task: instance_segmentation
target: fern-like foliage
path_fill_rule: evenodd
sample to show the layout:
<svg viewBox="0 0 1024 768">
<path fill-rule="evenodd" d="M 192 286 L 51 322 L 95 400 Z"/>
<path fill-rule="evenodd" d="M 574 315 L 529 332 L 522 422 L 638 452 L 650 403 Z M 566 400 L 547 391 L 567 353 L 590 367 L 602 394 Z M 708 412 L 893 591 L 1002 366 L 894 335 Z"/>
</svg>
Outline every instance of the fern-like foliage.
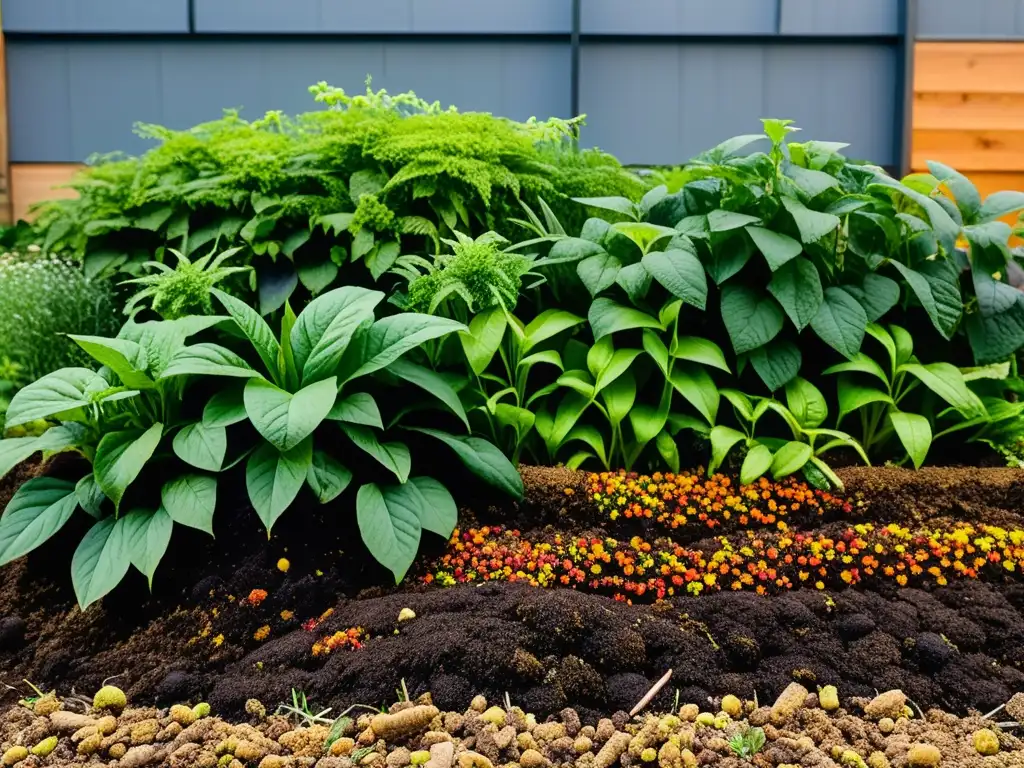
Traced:
<svg viewBox="0 0 1024 768">
<path fill-rule="evenodd" d="M 322 109 L 291 117 L 275 111 L 251 122 L 230 111 L 218 120 L 180 131 L 153 125 L 138 125 L 138 133 L 159 143 L 141 157 L 100 156 L 71 183 L 79 197 L 43 204 L 36 220 L 36 238 L 47 248 L 82 260 L 89 275 L 123 273 L 136 278 L 151 271 L 154 252 L 160 262 L 165 249 L 173 247 L 189 258 L 200 249 L 242 247 L 241 260 L 255 267 L 263 311 L 278 308 L 299 285 L 312 295 L 332 283 L 381 281 L 401 253 L 437 254 L 441 239 L 458 231 L 475 235 L 493 229 L 511 238 L 523 234 L 511 220 L 520 213 L 520 200 L 533 204 L 542 196 L 569 228 L 581 225 L 586 212 L 570 198 L 615 194 L 638 200 L 647 185 L 609 155 L 575 146 L 580 120 L 514 121 L 483 113 L 464 113 L 424 101 L 412 93 L 392 95 L 383 90 L 354 95 L 321 82 L 310 89 Z M 363 264 L 370 273 L 351 268 Z"/>
</svg>

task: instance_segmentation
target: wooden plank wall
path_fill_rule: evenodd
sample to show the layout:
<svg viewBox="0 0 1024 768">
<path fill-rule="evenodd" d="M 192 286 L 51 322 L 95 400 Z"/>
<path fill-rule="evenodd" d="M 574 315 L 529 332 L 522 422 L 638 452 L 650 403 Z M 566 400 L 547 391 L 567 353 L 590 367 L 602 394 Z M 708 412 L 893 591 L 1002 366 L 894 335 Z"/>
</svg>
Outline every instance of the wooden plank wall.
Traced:
<svg viewBox="0 0 1024 768">
<path fill-rule="evenodd" d="M 29 211 L 32 205 L 38 202 L 54 199 L 71 197 L 77 194 L 69 189 L 59 188 L 69 182 L 81 165 L 77 164 L 11 164 L 9 173 L 10 183 L 10 204 L 12 221 L 31 218 Z"/>
<path fill-rule="evenodd" d="M 1024 43 L 968 42 L 921 42 L 916 44 L 915 57 L 912 163 L 914 171 L 927 171 L 926 160 L 938 160 L 969 176 L 983 196 L 1005 189 L 1024 190 Z M 1008 217 L 1007 221 L 1012 224 L 1016 217 Z"/>
</svg>

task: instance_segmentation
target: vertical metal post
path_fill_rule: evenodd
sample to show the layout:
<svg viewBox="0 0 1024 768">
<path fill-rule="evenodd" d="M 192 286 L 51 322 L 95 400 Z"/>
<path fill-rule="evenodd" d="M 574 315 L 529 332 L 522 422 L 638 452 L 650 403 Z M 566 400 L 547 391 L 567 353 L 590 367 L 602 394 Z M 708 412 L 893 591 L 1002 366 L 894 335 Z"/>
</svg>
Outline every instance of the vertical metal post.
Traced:
<svg viewBox="0 0 1024 768">
<path fill-rule="evenodd" d="M 571 47 L 570 99 L 570 117 L 577 117 L 580 113 L 580 38 L 581 16 L 581 0 L 572 0 L 572 26 L 570 43 Z"/>
<path fill-rule="evenodd" d="M 195 34 L 195 0 L 188 0 L 187 7 L 187 12 L 188 34 Z"/>
<path fill-rule="evenodd" d="M 918 0 L 898 0 L 900 5 L 899 12 L 899 42 L 897 46 L 895 132 L 894 146 L 896 151 L 896 163 L 901 176 L 912 172 L 912 153 L 915 43 L 918 24 Z"/>
</svg>

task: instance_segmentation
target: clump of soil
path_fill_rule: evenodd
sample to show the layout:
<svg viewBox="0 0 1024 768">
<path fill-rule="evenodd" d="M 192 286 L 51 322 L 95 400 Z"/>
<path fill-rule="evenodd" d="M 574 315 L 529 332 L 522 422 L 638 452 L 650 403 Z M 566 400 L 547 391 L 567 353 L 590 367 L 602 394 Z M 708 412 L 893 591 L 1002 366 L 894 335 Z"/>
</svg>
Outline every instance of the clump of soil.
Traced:
<svg viewBox="0 0 1024 768">
<path fill-rule="evenodd" d="M 1024 744 L 1011 733 L 976 715 L 963 719 L 932 709 L 923 720 L 915 718 L 902 690 L 888 691 L 872 699 L 841 702 L 837 690 L 814 693 L 794 683 L 769 707 L 733 696 L 684 706 L 669 714 L 632 716 L 623 710 L 588 722 L 575 709 L 565 708 L 545 721 L 517 706 L 490 704 L 485 696 L 474 696 L 468 708 L 442 712 L 429 693 L 378 711 L 348 711 L 332 720 L 324 714 L 307 718 L 293 709 L 287 716 L 270 713 L 261 701 L 247 702 L 246 722 L 232 722 L 210 715 L 209 704 L 175 705 L 168 709 L 134 708 L 91 709 L 81 700 L 59 701 L 54 694 L 0 712 L 0 762 L 25 768 L 72 765 L 105 765 L 128 768 L 162 765 L 174 768 L 241 768 L 246 765 L 262 768 L 351 768 L 355 765 L 388 768 L 425 765 L 429 768 L 552 768 L 613 768 L 657 763 L 664 768 L 814 766 L 865 766 L 883 768 L 955 766 L 962 768 L 996 768 L 1022 765 Z"/>
</svg>

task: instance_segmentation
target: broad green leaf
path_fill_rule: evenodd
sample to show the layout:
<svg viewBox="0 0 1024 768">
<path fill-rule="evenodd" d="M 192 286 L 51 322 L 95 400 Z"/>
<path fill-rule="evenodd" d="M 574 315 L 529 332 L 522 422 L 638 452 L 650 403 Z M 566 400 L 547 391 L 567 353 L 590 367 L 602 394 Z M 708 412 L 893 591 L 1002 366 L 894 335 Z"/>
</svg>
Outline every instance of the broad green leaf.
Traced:
<svg viewBox="0 0 1024 768">
<path fill-rule="evenodd" d="M 831 174 L 821 171 L 802 167 L 798 165 L 790 164 L 784 172 L 787 177 L 793 181 L 800 193 L 810 200 L 829 189 L 839 187 L 839 181 Z"/>
<path fill-rule="evenodd" d="M 542 312 L 524 328 L 523 352 L 525 353 L 544 341 L 562 332 L 585 322 L 583 318 L 563 310 L 552 309 Z"/>
<path fill-rule="evenodd" d="M 107 517 L 94 524 L 82 539 L 72 558 L 72 581 L 79 605 L 83 610 L 110 592 L 124 577 L 131 563 L 127 536 L 128 530 L 121 521 L 111 517 Z"/>
<path fill-rule="evenodd" d="M 749 450 L 742 464 L 740 474 L 740 482 L 744 485 L 749 485 L 768 473 L 772 466 L 774 459 L 772 451 L 766 445 L 756 444 Z"/>
<path fill-rule="evenodd" d="M 387 497 L 375 483 L 369 483 L 359 488 L 356 502 L 357 520 L 363 542 L 374 558 L 394 573 L 396 584 L 401 582 L 414 560 L 418 550 L 422 526 L 419 516 L 419 509 L 428 503 L 416 487 L 407 485 L 387 488 Z"/>
<path fill-rule="evenodd" d="M 785 311 L 799 332 L 808 326 L 818 313 L 824 300 L 824 295 L 818 271 L 812 262 L 805 258 L 796 258 L 778 268 L 771 280 L 768 289 Z"/>
<path fill-rule="evenodd" d="M 720 389 L 720 395 L 724 397 L 729 401 L 739 418 L 748 421 L 754 421 L 754 406 L 750 398 L 743 393 L 737 390 L 729 388 Z"/>
<path fill-rule="evenodd" d="M 244 392 L 246 412 L 257 431 L 269 442 L 283 452 L 289 451 L 310 435 L 322 422 L 333 408 L 337 394 L 337 386 L 335 376 L 306 386 L 293 395 L 262 379 L 253 379 L 247 382 Z"/>
<path fill-rule="evenodd" d="M 336 401 L 326 418 L 330 420 L 345 422 L 384 429 L 381 414 L 374 398 L 369 393 L 354 393 Z"/>
<path fill-rule="evenodd" d="M 796 441 L 790 441 L 777 450 L 772 460 L 771 471 L 774 479 L 780 479 L 793 474 L 803 468 L 809 461 L 813 453 L 812 449 L 808 444 Z"/>
<path fill-rule="evenodd" d="M 311 464 L 307 472 L 306 481 L 320 503 L 325 504 L 333 500 L 345 490 L 352 480 L 352 472 L 327 453 L 314 448 Z"/>
<path fill-rule="evenodd" d="M 828 407 L 825 398 L 819 389 L 807 380 L 801 377 L 796 377 L 786 384 L 785 391 L 787 406 L 802 428 L 812 428 L 820 426 L 828 416 Z"/>
<path fill-rule="evenodd" d="M 643 266 L 651 276 L 673 295 L 703 310 L 705 310 L 708 290 L 705 271 L 691 243 L 688 249 L 676 248 L 667 251 L 647 253 L 642 260 Z"/>
<path fill-rule="evenodd" d="M 384 293 L 355 286 L 346 286 L 328 292 L 316 298 L 302 311 L 290 333 L 291 344 L 296 367 L 300 372 L 303 385 L 334 375 L 357 330 L 365 323 L 372 321 L 375 308 L 384 298 Z"/>
<path fill-rule="evenodd" d="M 169 544 L 173 528 L 173 520 L 162 507 L 154 511 L 148 510 L 133 510 L 127 515 L 119 519 L 117 523 L 123 530 L 129 561 L 146 577 L 151 590 L 155 571 Z"/>
<path fill-rule="evenodd" d="M 881 189 L 893 194 L 899 195 L 911 200 L 924 210 L 933 229 L 936 237 L 944 252 L 948 254 L 954 250 L 960 227 L 935 199 L 926 194 L 922 194 L 890 177 L 880 174 L 875 176 L 876 183 L 869 185 L 868 190 L 872 191 Z"/>
<path fill-rule="evenodd" d="M 103 516 L 102 505 L 107 497 L 96 482 L 94 475 L 90 473 L 82 477 L 75 486 L 75 491 L 79 506 L 88 514 L 95 519 L 99 519 Z"/>
<path fill-rule="evenodd" d="M 405 483 L 409 476 L 411 468 L 411 457 L 408 447 L 403 443 L 397 442 L 381 443 L 371 428 L 359 425 L 340 423 L 341 428 L 356 446 L 371 456 L 396 476 L 400 483 Z"/>
<path fill-rule="evenodd" d="M 680 472 L 680 457 L 678 447 L 674 439 L 668 432 L 663 430 L 656 436 L 656 446 L 659 453 L 671 472 L 676 473 Z"/>
<path fill-rule="evenodd" d="M 5 425 L 7 429 L 33 421 L 70 411 L 90 405 L 93 401 L 93 396 L 109 387 L 109 383 L 98 374 L 86 368 L 64 368 L 46 375 L 16 392 L 9 404 L 5 417 Z"/>
<path fill-rule="evenodd" d="M 225 308 L 238 327 L 250 342 L 264 364 L 268 376 L 278 379 L 278 358 L 280 351 L 280 346 L 270 327 L 261 315 L 245 302 L 218 289 L 211 289 L 213 294 Z"/>
<path fill-rule="evenodd" d="M 459 338 L 464 352 L 472 370 L 477 375 L 484 373 L 498 350 L 505 333 L 507 322 L 504 312 L 499 308 L 492 308 L 474 316 L 470 322 L 468 331 L 459 332 Z"/>
<path fill-rule="evenodd" d="M 438 480 L 428 477 L 421 476 L 411 478 L 405 486 L 414 486 L 426 500 L 426 504 L 420 506 L 417 511 L 422 528 L 441 536 L 446 540 L 450 538 L 453 531 L 458 522 L 458 511 L 454 500 L 448 490 Z M 385 489 L 386 498 L 390 493 L 392 489 Z"/>
<path fill-rule="evenodd" d="M 609 254 L 603 252 L 587 258 L 577 264 L 577 273 L 585 286 L 593 297 L 615 284 L 618 274 L 622 267 L 621 261 Z"/>
<path fill-rule="evenodd" d="M 888 417 L 902 444 L 914 464 L 915 468 L 919 468 L 924 462 L 930 447 L 932 439 L 931 427 L 927 418 L 921 415 L 894 411 L 890 411 Z"/>
<path fill-rule="evenodd" d="M 707 421 L 709 425 L 715 425 L 720 399 L 719 391 L 712 378 L 702 366 L 682 363 L 674 367 L 670 379 L 672 385 Z"/>
<path fill-rule="evenodd" d="M 462 421 L 468 433 L 470 429 L 469 420 L 457 393 L 443 377 L 428 368 L 416 364 L 404 359 L 399 359 L 392 363 L 387 369 L 404 381 L 419 387 L 442 402 L 453 413 Z"/>
<path fill-rule="evenodd" d="M 721 348 L 713 342 L 701 337 L 686 336 L 675 339 L 668 352 L 672 357 L 712 367 L 729 373 L 730 371 Z"/>
<path fill-rule="evenodd" d="M 571 237 L 565 237 L 558 240 L 553 244 L 546 257 L 534 263 L 534 267 L 545 266 L 554 264 L 578 262 L 586 258 L 603 253 L 604 249 L 598 244 L 586 239 Z"/>
<path fill-rule="evenodd" d="M 163 424 L 157 423 L 145 431 L 133 429 L 105 433 L 97 446 L 94 463 L 94 471 L 96 482 L 118 510 L 122 498 L 129 485 L 137 478 L 155 451 L 162 437 Z"/>
<path fill-rule="evenodd" d="M 510 427 L 516 432 L 517 443 L 522 441 L 535 424 L 536 418 L 533 412 L 528 409 L 504 403 L 497 403 L 494 407 L 495 420 L 503 426 Z"/>
<path fill-rule="evenodd" d="M 621 350 L 615 350 L 607 364 L 597 373 L 594 388 L 595 393 L 599 392 L 616 380 L 627 371 L 633 362 L 642 352 L 635 349 L 625 349 Z"/>
<path fill-rule="evenodd" d="M 838 391 L 839 414 L 837 421 L 837 425 L 841 423 L 846 416 L 868 405 L 879 403 L 893 405 L 893 401 L 888 393 L 876 387 L 865 386 L 857 383 L 846 374 L 840 377 L 837 387 Z"/>
<path fill-rule="evenodd" d="M 869 322 L 876 322 L 892 309 L 899 302 L 900 294 L 900 287 L 895 281 L 876 273 L 868 273 L 864 278 L 861 285 L 846 284 L 841 287 L 859 302 L 865 310 Z"/>
<path fill-rule="evenodd" d="M 986 222 L 998 219 L 1008 214 L 1024 209 L 1024 191 L 1000 191 L 989 195 L 985 200 L 980 209 L 978 218 L 980 222 Z"/>
<path fill-rule="evenodd" d="M 758 224 L 760 223 L 760 218 L 736 212 L 718 209 L 710 211 L 707 215 L 709 230 L 716 233 L 724 232 Z"/>
<path fill-rule="evenodd" d="M 629 419 L 637 444 L 642 446 L 654 439 L 664 429 L 669 417 L 669 409 L 670 397 L 665 397 L 658 407 L 642 403 L 635 404 L 629 413 Z"/>
<path fill-rule="evenodd" d="M 744 230 L 749 234 L 755 245 L 764 256 L 771 270 L 775 271 L 802 253 L 803 247 L 800 242 L 784 234 L 760 227 L 750 226 Z"/>
<path fill-rule="evenodd" d="M 175 353 L 184 347 L 187 338 L 227 320 L 225 316 L 186 316 L 176 320 L 166 321 L 152 321 L 137 323 L 129 319 L 118 333 L 118 338 L 125 339 L 138 343 L 146 351 L 147 368 L 151 375 L 159 377 Z"/>
<path fill-rule="evenodd" d="M 764 294 L 744 285 L 729 284 L 722 288 L 721 307 L 721 314 L 736 354 L 740 354 L 750 351 L 766 344 L 778 335 L 783 325 L 783 313 L 771 296 Z"/>
<path fill-rule="evenodd" d="M 660 242 L 671 239 L 677 235 L 677 231 L 671 228 L 646 222 L 619 222 L 612 224 L 611 229 L 625 236 L 635 243 L 644 253 Z"/>
<path fill-rule="evenodd" d="M 651 330 L 645 329 L 642 336 L 644 349 L 655 362 L 662 374 L 668 376 L 669 358 L 669 352 L 662 340 Z"/>
<path fill-rule="evenodd" d="M 7 505 L 0 522 L 0 567 L 34 550 L 48 540 L 62 528 L 78 506 L 78 498 L 75 491 L 75 485 L 67 481 L 51 477 L 42 477 L 29 480 L 20 487 Z"/>
<path fill-rule="evenodd" d="M 767 344 L 754 350 L 749 353 L 749 360 L 769 391 L 775 392 L 796 377 L 799 372 L 802 362 L 802 355 L 798 346 L 790 341 L 785 339 L 776 338 Z"/>
<path fill-rule="evenodd" d="M 652 281 L 652 276 L 640 261 L 623 267 L 619 272 L 616 278 L 616 282 L 626 293 L 632 302 L 637 303 L 642 301 L 648 294 Z"/>
<path fill-rule="evenodd" d="M 783 205 L 792 218 L 799 232 L 801 240 L 804 245 L 815 243 L 833 232 L 839 227 L 841 222 L 839 218 L 831 214 L 817 212 L 809 209 L 793 197 L 782 196 Z"/>
<path fill-rule="evenodd" d="M 576 369 L 568 371 L 559 376 L 556 382 L 558 386 L 570 388 L 589 400 L 593 398 L 596 394 L 592 377 L 585 371 Z"/>
<path fill-rule="evenodd" d="M 7 438 L 0 441 L 0 479 L 17 466 L 29 458 L 36 450 L 37 437 L 27 437 Z"/>
<path fill-rule="evenodd" d="M 576 440 L 583 442 L 594 450 L 595 454 L 600 461 L 607 467 L 608 465 L 607 453 L 601 431 L 592 425 L 584 424 L 577 424 L 569 433 L 564 442 L 569 443 Z"/>
<path fill-rule="evenodd" d="M 251 368 L 245 360 L 230 350 L 212 343 L 200 343 L 184 347 L 174 354 L 158 378 L 161 380 L 180 375 L 213 376 L 222 376 L 238 378 L 252 378 L 261 376 L 258 372 Z"/>
<path fill-rule="evenodd" d="M 710 433 L 710 439 L 712 450 L 711 461 L 708 468 L 708 475 L 713 474 L 723 463 L 728 454 L 736 444 L 746 439 L 743 433 L 729 427 L 719 425 L 714 427 Z"/>
<path fill-rule="evenodd" d="M 996 279 L 982 269 L 972 269 L 972 279 L 980 313 L 986 319 L 995 318 L 1012 311 L 1021 298 L 1021 292 L 1012 286 L 1002 281 Z"/>
<path fill-rule="evenodd" d="M 830 374 L 856 372 L 869 374 L 879 379 L 887 389 L 889 385 L 889 378 L 879 365 L 871 358 L 863 353 L 857 353 L 852 359 L 827 368 L 822 372 L 825 374 Z"/>
<path fill-rule="evenodd" d="M 225 427 L 247 420 L 245 409 L 243 393 L 244 386 L 231 386 L 215 393 L 206 404 L 203 411 L 202 423 L 208 428 Z"/>
<path fill-rule="evenodd" d="M 864 309 L 861 304 L 843 289 L 836 287 L 828 287 L 825 292 L 824 299 L 818 312 L 811 322 L 811 326 L 820 338 L 847 358 L 853 358 L 860 350 L 868 320 Z"/>
<path fill-rule="evenodd" d="M 249 499 L 267 529 L 268 537 L 274 524 L 295 500 L 305 481 L 312 463 L 312 439 L 308 438 L 284 454 L 268 443 L 262 443 L 250 457 L 246 466 L 246 483 Z"/>
<path fill-rule="evenodd" d="M 1024 346 L 1024 298 L 1020 298 L 1011 308 L 999 314 L 986 318 L 983 313 L 979 312 L 968 315 L 964 324 L 976 364 L 984 364 L 1003 360 Z"/>
<path fill-rule="evenodd" d="M 601 396 L 613 424 L 618 425 L 626 418 L 635 402 L 636 396 L 636 383 L 635 378 L 631 372 L 627 370 L 601 391 Z"/>
<path fill-rule="evenodd" d="M 107 366 L 121 381 L 126 387 L 142 390 L 155 388 L 155 383 L 145 372 L 147 368 L 147 354 L 144 348 L 135 342 L 124 339 L 69 334 L 68 337 L 92 357 L 103 365 Z"/>
<path fill-rule="evenodd" d="M 301 264 L 296 268 L 299 280 L 314 297 L 334 282 L 339 272 L 339 266 L 329 259 L 324 258 L 318 261 Z M 371 273 L 378 271 L 371 265 Z M 379 278 L 380 274 L 374 274 L 375 279 Z M 397 257 L 397 245 L 394 253 Z"/>
<path fill-rule="evenodd" d="M 175 436 L 172 443 L 174 453 L 189 465 L 212 472 L 219 472 L 222 467 L 227 448 L 227 433 L 225 427 L 209 427 L 200 421 L 184 426 Z"/>
<path fill-rule="evenodd" d="M 626 198 L 622 197 L 591 197 L 589 198 L 573 198 L 574 201 L 586 206 L 615 212 L 636 220 L 636 205 Z"/>
<path fill-rule="evenodd" d="M 558 351 L 553 350 L 547 350 L 535 353 L 522 358 L 516 368 L 524 368 L 528 371 L 534 366 L 540 364 L 552 365 L 563 371 L 565 369 Z"/>
<path fill-rule="evenodd" d="M 740 273 L 755 253 L 755 249 L 750 241 L 744 237 L 734 236 L 719 242 L 709 243 L 707 252 L 702 256 L 702 263 L 708 275 L 716 285 L 721 286 L 731 278 Z"/>
<path fill-rule="evenodd" d="M 965 222 L 969 224 L 976 220 L 982 208 L 982 202 L 979 192 L 973 183 L 952 168 L 936 161 L 928 161 L 927 165 L 929 170 L 936 179 L 947 187 L 952 194 Z M 1024 207 L 1024 200 L 1021 205 Z"/>
<path fill-rule="evenodd" d="M 595 300 L 591 305 L 588 316 L 595 341 L 599 341 L 603 337 L 620 331 L 641 328 L 651 328 L 662 329 L 661 323 L 655 318 L 642 311 L 624 306 L 610 299 L 601 297 Z"/>
<path fill-rule="evenodd" d="M 212 522 L 216 506 L 217 482 L 213 477 L 197 474 L 186 474 L 175 478 L 165 483 L 161 491 L 161 503 L 163 508 L 174 522 L 200 530 L 213 536 Z"/>
<path fill-rule="evenodd" d="M 339 382 L 343 383 L 385 368 L 402 355 L 427 341 L 467 329 L 463 324 L 445 318 L 409 312 L 387 317 L 374 323 L 368 328 L 361 329 L 354 337 L 343 358 L 340 368 Z"/>
<path fill-rule="evenodd" d="M 454 435 L 439 430 L 424 428 L 414 428 L 414 430 L 432 436 L 448 445 L 471 471 L 486 482 L 516 499 L 522 499 L 524 492 L 522 479 L 512 463 L 491 443 L 481 438 Z"/>
<path fill-rule="evenodd" d="M 933 363 L 928 365 L 908 364 L 901 365 L 898 371 L 907 373 L 920 380 L 923 384 L 966 417 L 970 418 L 984 414 L 984 406 L 979 397 L 969 389 L 960 370 L 950 363 Z"/>
</svg>

